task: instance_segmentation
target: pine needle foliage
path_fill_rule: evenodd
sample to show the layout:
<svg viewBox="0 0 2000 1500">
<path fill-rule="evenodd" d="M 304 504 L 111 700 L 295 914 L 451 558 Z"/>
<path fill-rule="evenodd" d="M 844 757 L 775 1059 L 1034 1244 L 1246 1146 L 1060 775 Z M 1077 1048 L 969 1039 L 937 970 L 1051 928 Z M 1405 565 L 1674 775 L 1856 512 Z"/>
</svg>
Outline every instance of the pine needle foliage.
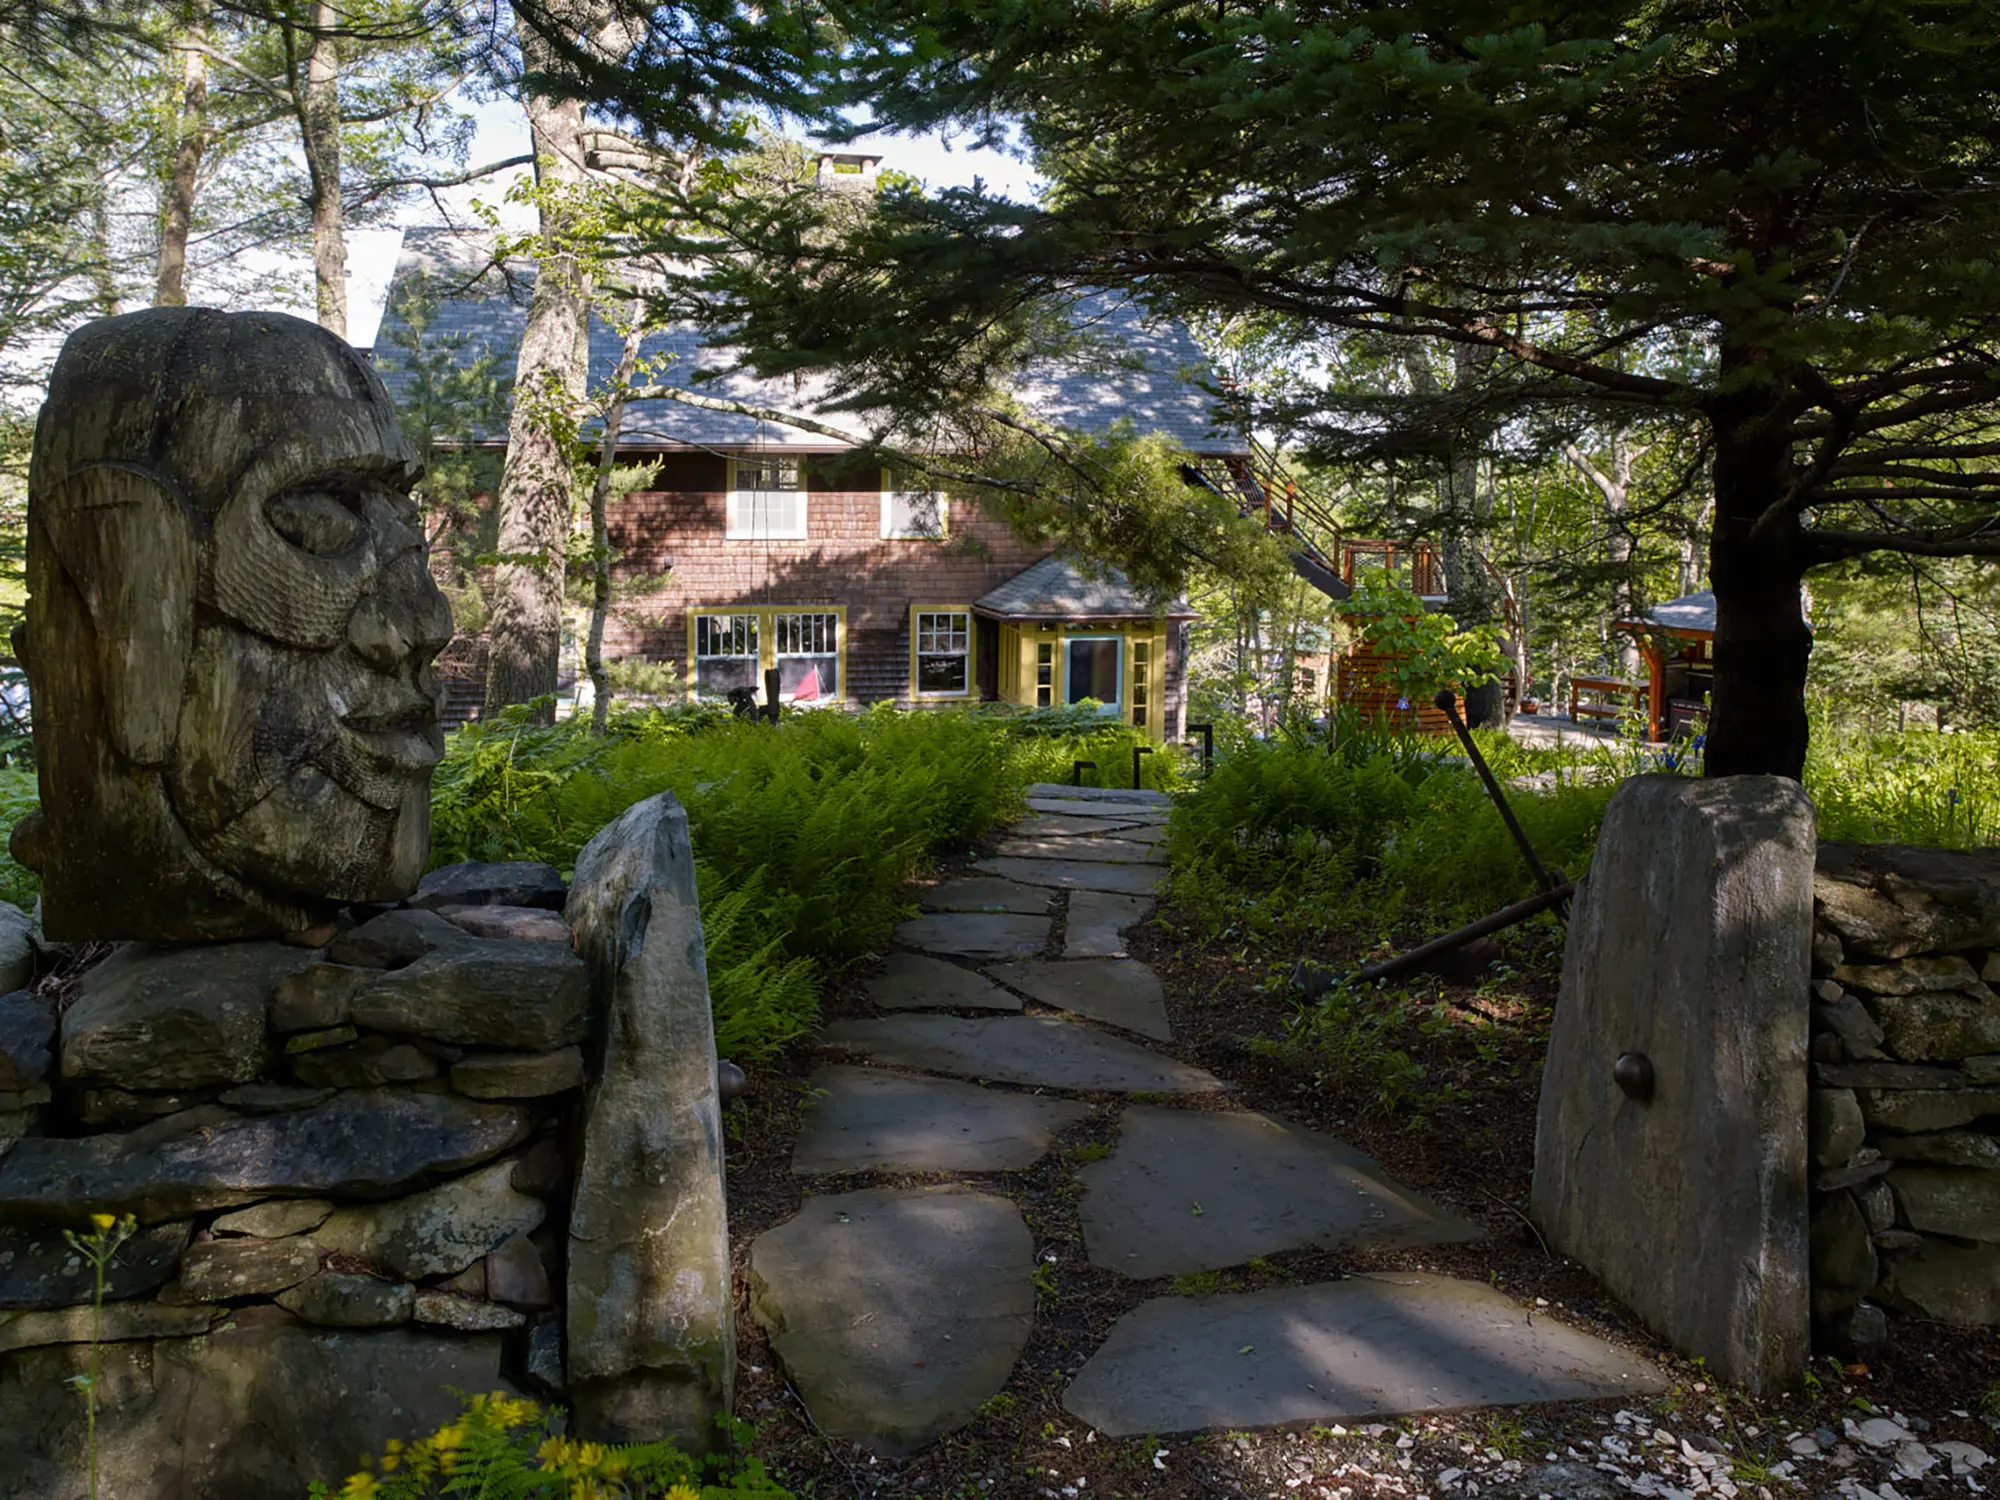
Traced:
<svg viewBox="0 0 2000 1500">
<path fill-rule="evenodd" d="M 519 714 L 460 732 L 434 781 L 433 866 L 469 859 L 536 859 L 568 871 L 587 840 L 632 803 L 668 790 L 687 808 L 695 854 L 718 1049 L 741 1062 L 767 1057 L 812 1028 L 823 984 L 887 942 L 892 928 L 912 910 L 906 886 L 936 856 L 971 842 L 1015 810 L 1023 787 L 1036 780 L 1067 781 L 1076 759 L 1095 760 L 1114 783 L 1141 738 L 1092 714 L 971 711 L 793 712 L 776 727 L 696 707 L 618 713 L 601 739 L 576 722 L 538 727 Z M 1146 774 L 1167 775 L 1166 757 L 1152 756 Z"/>
</svg>

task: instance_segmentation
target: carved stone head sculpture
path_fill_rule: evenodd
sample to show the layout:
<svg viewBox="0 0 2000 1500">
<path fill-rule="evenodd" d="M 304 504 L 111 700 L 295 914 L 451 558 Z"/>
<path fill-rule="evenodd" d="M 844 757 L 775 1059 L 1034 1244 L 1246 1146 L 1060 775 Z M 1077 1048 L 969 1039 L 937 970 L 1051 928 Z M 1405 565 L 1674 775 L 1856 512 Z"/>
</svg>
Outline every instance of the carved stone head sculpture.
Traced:
<svg viewBox="0 0 2000 1500">
<path fill-rule="evenodd" d="M 451 637 L 450 609 L 427 570 L 425 541 L 409 490 L 421 471 L 380 380 L 351 347 L 313 324 L 284 315 L 164 307 L 97 322 L 72 335 L 59 357 L 36 431 L 30 482 L 27 621 L 15 647 L 30 676 L 42 811 L 15 829 L 13 855 L 43 877 L 43 929 L 53 939 L 223 940 L 309 930 L 340 903 L 407 896 L 427 861 L 430 776 L 443 751 L 433 659 Z"/>
</svg>

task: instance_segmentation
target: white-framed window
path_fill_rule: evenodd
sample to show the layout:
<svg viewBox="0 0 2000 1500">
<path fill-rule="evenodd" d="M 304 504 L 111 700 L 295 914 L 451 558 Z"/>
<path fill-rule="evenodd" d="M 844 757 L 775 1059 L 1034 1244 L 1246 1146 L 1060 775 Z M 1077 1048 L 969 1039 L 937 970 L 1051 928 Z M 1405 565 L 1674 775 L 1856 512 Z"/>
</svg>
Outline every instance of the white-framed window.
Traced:
<svg viewBox="0 0 2000 1500">
<path fill-rule="evenodd" d="M 697 695 L 720 697 L 737 688 L 759 689 L 760 681 L 759 615 L 752 613 L 698 614 L 694 621 L 694 676 Z"/>
<path fill-rule="evenodd" d="M 1051 641 L 1043 641 L 1036 644 L 1036 707 L 1043 709 L 1052 708 L 1054 699 L 1055 659 L 1055 644 Z"/>
<path fill-rule="evenodd" d="M 836 698 L 840 695 L 839 670 L 839 615 L 833 612 L 816 611 L 808 612 L 777 612 L 773 617 L 774 662 L 780 673 L 780 700 L 793 701 L 804 688 L 807 700 Z"/>
<path fill-rule="evenodd" d="M 791 456 L 762 455 L 729 460 L 726 532 L 728 539 L 755 540 L 804 539 L 807 535 L 807 501 L 802 460 Z"/>
<path fill-rule="evenodd" d="M 969 611 L 918 610 L 915 615 L 915 695 L 922 697 L 968 697 L 972 689 L 971 618 Z"/>
<path fill-rule="evenodd" d="M 920 473 L 888 469 L 884 471 L 881 501 L 881 538 L 941 540 L 946 534 L 946 498 Z"/>
</svg>

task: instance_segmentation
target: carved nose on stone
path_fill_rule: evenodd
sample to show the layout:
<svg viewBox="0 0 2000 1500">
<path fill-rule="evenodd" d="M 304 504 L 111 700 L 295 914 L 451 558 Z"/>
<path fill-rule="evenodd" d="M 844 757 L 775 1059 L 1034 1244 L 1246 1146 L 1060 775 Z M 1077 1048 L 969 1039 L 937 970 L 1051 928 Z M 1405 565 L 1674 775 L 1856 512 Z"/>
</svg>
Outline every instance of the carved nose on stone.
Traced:
<svg viewBox="0 0 2000 1500">
<path fill-rule="evenodd" d="M 393 670 L 412 656 L 414 645 L 413 634 L 386 601 L 378 597 L 364 601 L 355 611 L 349 622 L 348 635 L 351 646 L 369 665 L 381 670 Z"/>
<path fill-rule="evenodd" d="M 1636 1101 L 1644 1102 L 1652 1099 L 1655 1089 L 1655 1072 L 1650 1059 L 1643 1054 L 1626 1053 L 1619 1056 L 1612 1068 L 1613 1079 L 1626 1096 Z"/>
</svg>

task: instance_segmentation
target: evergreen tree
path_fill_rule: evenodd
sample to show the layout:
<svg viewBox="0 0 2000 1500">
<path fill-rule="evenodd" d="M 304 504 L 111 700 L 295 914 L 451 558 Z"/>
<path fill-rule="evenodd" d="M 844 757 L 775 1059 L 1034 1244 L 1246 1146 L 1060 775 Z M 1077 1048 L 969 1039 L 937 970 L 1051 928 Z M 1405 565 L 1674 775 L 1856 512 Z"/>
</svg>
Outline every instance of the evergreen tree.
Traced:
<svg viewBox="0 0 2000 1500">
<path fill-rule="evenodd" d="M 856 64 L 876 113 L 853 128 L 967 126 L 998 139 L 1017 121 L 1053 187 L 1031 208 L 969 190 L 885 193 L 860 229 L 826 241 L 810 194 L 748 236 L 719 204 L 712 224 L 746 250 L 712 278 L 726 320 L 763 373 L 831 369 L 849 405 L 935 411 L 992 368 L 1033 303 L 1082 285 L 1128 288 L 1166 309 L 1282 313 L 1330 336 L 1463 347 L 1482 368 L 1452 395 L 1462 410 L 1574 412 L 1610 424 L 1669 414 L 1700 426 L 1714 502 L 1707 549 L 1719 614 L 1708 772 L 1801 774 L 1807 739 L 1802 581 L 1809 569 L 1871 552 L 1999 556 L 1993 412 L 2000 395 L 2000 51 L 1992 0 L 1774 0 L 1748 7 L 1722 0 L 1434 0 L 1391 7 L 1340 0 L 1277 0 L 1268 4 L 862 0 L 848 11 L 855 36 L 891 38 Z M 1363 435 L 1388 446 L 1438 420 L 1435 402 L 1411 401 Z"/>
</svg>

